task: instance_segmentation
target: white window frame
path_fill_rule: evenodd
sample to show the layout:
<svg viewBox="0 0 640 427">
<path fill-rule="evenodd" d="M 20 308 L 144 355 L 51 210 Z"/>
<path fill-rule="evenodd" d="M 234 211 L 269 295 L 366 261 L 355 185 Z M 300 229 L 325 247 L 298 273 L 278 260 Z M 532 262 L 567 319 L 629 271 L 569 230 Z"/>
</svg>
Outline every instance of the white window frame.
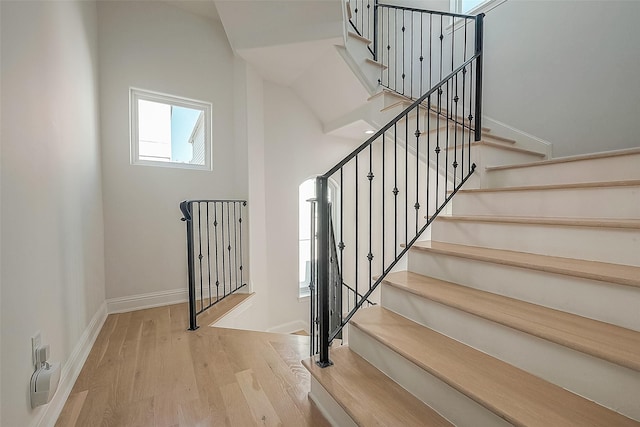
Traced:
<svg viewBox="0 0 640 427">
<path fill-rule="evenodd" d="M 197 170 L 212 171 L 212 104 L 208 102 L 181 97 L 137 88 L 131 87 L 129 91 L 130 105 L 130 163 L 133 165 L 142 165 Z M 138 104 L 138 100 L 143 100 L 162 103 L 191 109 L 202 110 L 203 114 L 205 137 L 204 144 L 205 148 L 204 165 L 167 161 L 169 162 L 144 159 L 140 159 L 139 151 Z"/>
<path fill-rule="evenodd" d="M 450 0 L 450 11 L 453 13 L 458 13 L 468 15 L 477 15 L 481 13 L 485 13 L 491 10 L 499 5 L 503 3 L 508 0 L 486 0 L 474 8 L 466 12 L 462 12 L 462 0 Z"/>
</svg>

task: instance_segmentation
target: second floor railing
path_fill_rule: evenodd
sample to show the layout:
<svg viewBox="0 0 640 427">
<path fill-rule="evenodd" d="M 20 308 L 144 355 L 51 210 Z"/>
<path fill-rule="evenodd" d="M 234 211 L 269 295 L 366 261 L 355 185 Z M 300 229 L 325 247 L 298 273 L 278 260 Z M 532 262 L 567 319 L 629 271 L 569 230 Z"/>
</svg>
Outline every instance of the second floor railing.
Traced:
<svg viewBox="0 0 640 427">
<path fill-rule="evenodd" d="M 245 259 L 243 248 L 243 218 L 247 216 L 244 212 L 247 204 L 246 200 L 188 200 L 180 203 L 180 207 L 186 226 L 189 304 L 189 330 L 198 329 L 197 316 L 213 306 L 231 294 L 246 286 Z"/>
</svg>

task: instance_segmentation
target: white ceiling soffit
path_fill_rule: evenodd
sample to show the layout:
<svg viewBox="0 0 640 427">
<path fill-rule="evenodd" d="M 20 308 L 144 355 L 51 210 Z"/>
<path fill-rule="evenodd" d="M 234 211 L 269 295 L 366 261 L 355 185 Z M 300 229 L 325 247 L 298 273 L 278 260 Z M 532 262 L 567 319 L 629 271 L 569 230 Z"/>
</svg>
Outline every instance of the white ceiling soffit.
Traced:
<svg viewBox="0 0 640 427">
<path fill-rule="evenodd" d="M 215 0 L 216 6 L 230 43 L 234 50 L 248 49 L 335 38 L 343 36 L 342 5 L 340 0 Z"/>
<path fill-rule="evenodd" d="M 255 68 L 258 73 L 266 79 L 285 86 L 289 86 L 294 82 L 317 61 L 319 57 L 329 50 L 334 48 L 335 44 L 339 43 L 341 39 L 337 39 L 313 41 L 307 42 L 273 46 L 261 48 L 243 49 L 237 51 L 238 55 L 244 59 Z"/>
<path fill-rule="evenodd" d="M 165 0 L 165 2 L 174 6 L 198 15 L 206 17 L 215 20 L 220 21 L 220 17 L 216 8 L 215 4 L 213 0 Z"/>
</svg>

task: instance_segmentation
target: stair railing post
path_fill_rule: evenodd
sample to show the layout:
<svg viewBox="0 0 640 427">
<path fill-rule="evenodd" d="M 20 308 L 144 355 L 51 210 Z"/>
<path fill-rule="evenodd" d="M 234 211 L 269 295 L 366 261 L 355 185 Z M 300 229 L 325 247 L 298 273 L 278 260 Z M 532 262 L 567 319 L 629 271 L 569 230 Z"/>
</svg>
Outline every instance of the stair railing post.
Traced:
<svg viewBox="0 0 640 427">
<path fill-rule="evenodd" d="M 475 53 L 479 55 L 476 61 L 476 74 L 475 97 L 475 140 L 477 141 L 481 140 L 482 134 L 482 98 L 483 50 L 483 24 L 485 15 L 482 13 L 475 17 Z"/>
<path fill-rule="evenodd" d="M 196 294 L 195 285 L 194 258 L 193 235 L 193 229 L 192 214 L 191 210 L 192 206 L 191 202 L 187 201 L 180 202 L 180 208 L 183 215 L 182 221 L 186 221 L 187 237 L 186 235 L 187 251 L 188 283 L 189 301 L 189 330 L 194 330 L 198 329 L 196 318 Z"/>
<path fill-rule="evenodd" d="M 329 302 L 330 271 L 329 260 L 330 243 L 329 216 L 330 214 L 328 196 L 328 178 L 321 176 L 316 178 L 317 218 L 317 265 L 316 269 L 317 277 L 318 306 L 319 326 L 319 358 L 316 363 L 322 367 L 333 365 L 329 358 L 329 335 L 330 331 Z"/>
<path fill-rule="evenodd" d="M 378 36 L 379 38 L 378 29 L 378 0 L 374 0 L 374 9 L 373 36 L 373 60 L 376 61 L 378 60 L 378 54 L 377 56 L 378 48 Z"/>
<path fill-rule="evenodd" d="M 316 267 L 317 262 L 316 257 L 316 216 L 317 208 L 316 206 L 317 198 L 311 198 L 306 201 L 310 203 L 310 270 L 309 279 L 310 303 L 310 355 L 313 356 L 316 354 L 316 313 L 317 301 L 316 284 L 317 280 Z"/>
</svg>

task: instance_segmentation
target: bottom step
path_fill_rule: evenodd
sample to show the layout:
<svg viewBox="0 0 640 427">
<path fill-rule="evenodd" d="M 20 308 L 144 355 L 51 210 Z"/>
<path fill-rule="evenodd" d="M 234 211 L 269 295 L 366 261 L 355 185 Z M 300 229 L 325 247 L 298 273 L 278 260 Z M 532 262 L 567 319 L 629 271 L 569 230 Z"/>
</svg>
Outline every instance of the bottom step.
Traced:
<svg viewBox="0 0 640 427">
<path fill-rule="evenodd" d="M 482 406 L 489 412 L 514 425 L 525 426 L 640 426 L 638 422 L 581 397 L 531 374 L 481 352 L 381 307 L 373 307 L 359 310 L 350 321 L 351 335 L 351 344 L 354 350 L 402 384 L 409 390 L 459 426 L 495 425 L 498 420 L 491 422 L 479 422 L 478 416 L 456 420 L 456 402 L 447 402 L 444 407 L 433 401 L 433 397 L 422 392 L 431 377 L 436 378 L 460 394 Z M 405 372 L 412 372 L 408 377 Z"/>
<path fill-rule="evenodd" d="M 332 404 L 320 405 L 331 412 L 328 416 L 338 425 L 358 425 L 367 426 L 371 425 L 390 426 L 453 426 L 449 422 L 432 409 L 413 396 L 384 374 L 355 353 L 347 345 L 331 351 L 331 360 L 335 364 L 323 369 L 316 365 L 312 358 L 302 362 L 312 375 L 312 386 L 311 397 L 317 403 L 325 401 L 328 394 L 339 406 L 331 408 Z M 350 423 L 343 421 L 346 415 L 354 422 Z M 341 408 L 346 414 L 334 413 Z M 316 389 L 316 384 L 322 388 Z"/>
</svg>

